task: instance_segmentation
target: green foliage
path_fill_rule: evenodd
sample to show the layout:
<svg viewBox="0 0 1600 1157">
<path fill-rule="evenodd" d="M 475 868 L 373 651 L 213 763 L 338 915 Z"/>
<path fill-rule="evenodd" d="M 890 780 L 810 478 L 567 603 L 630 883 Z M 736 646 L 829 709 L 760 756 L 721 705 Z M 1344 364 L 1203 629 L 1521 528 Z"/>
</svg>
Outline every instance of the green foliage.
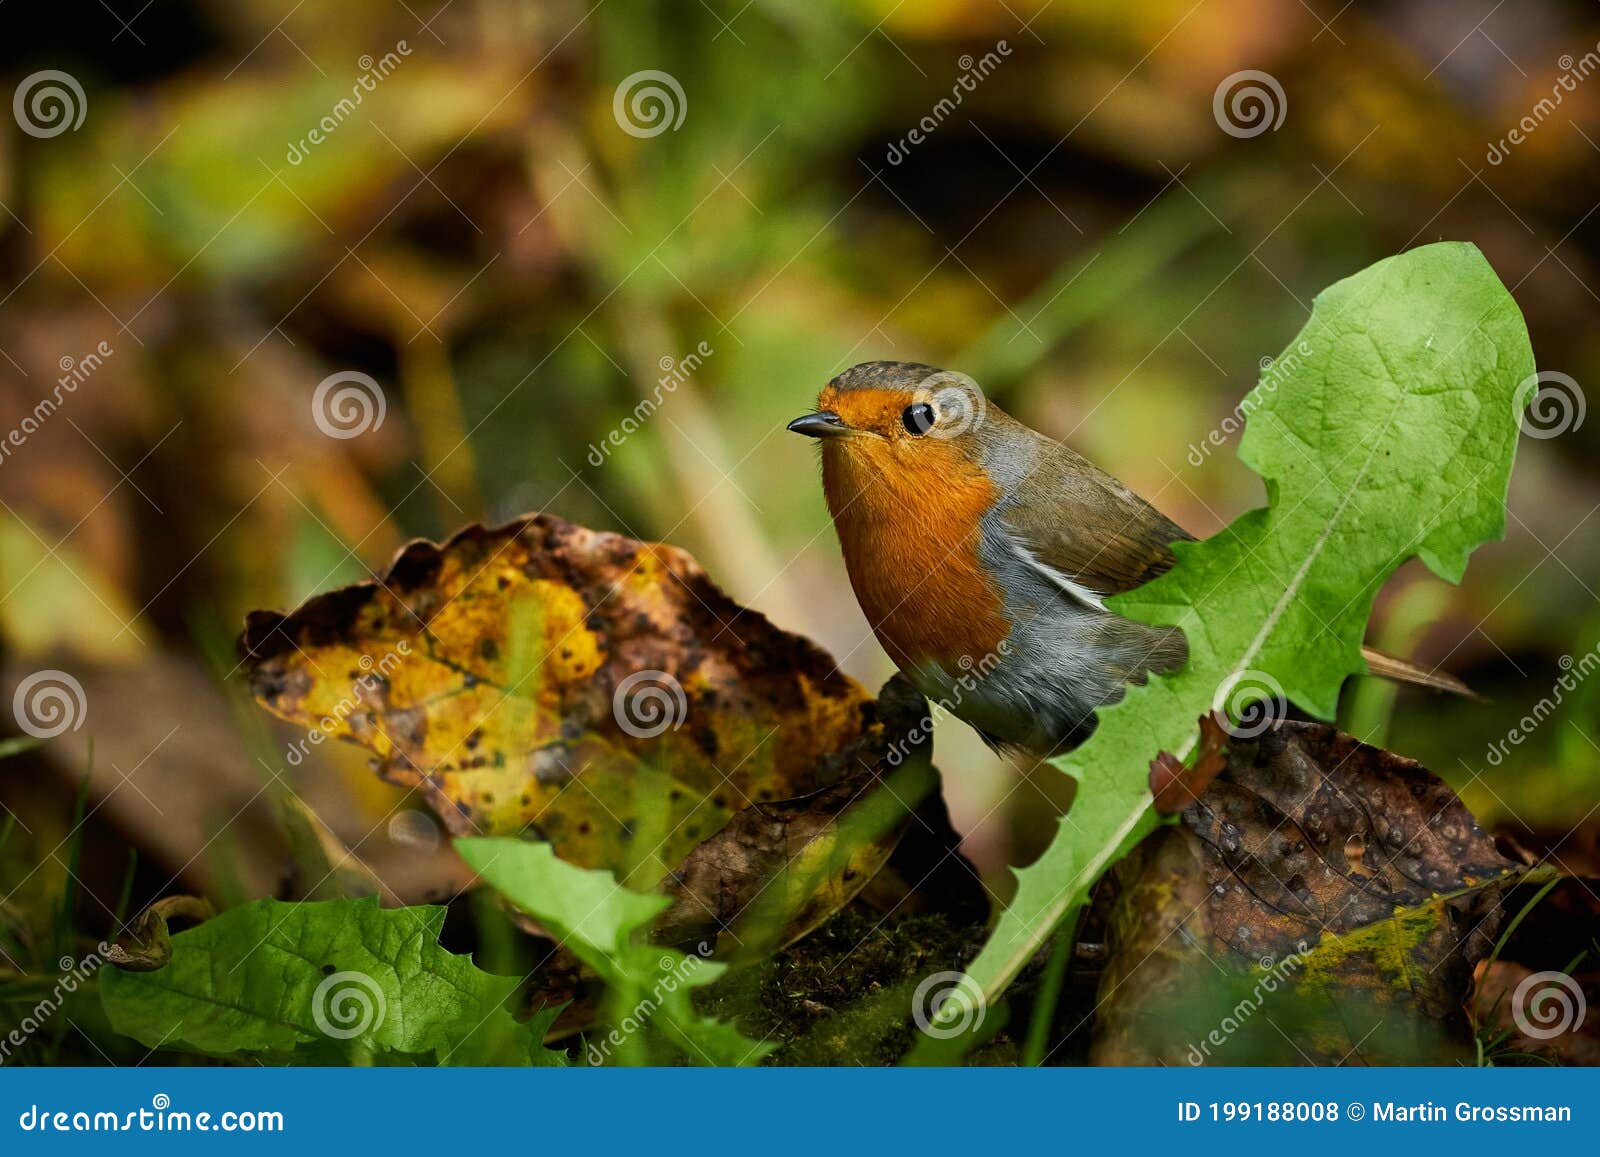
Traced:
<svg viewBox="0 0 1600 1157">
<path fill-rule="evenodd" d="M 369 898 L 320 902 L 255 901 L 171 937 L 171 962 L 151 971 L 104 970 L 99 985 L 110 1027 L 148 1046 L 271 1063 L 484 1064 L 562 1064 L 563 1057 L 540 1046 L 559 1009 L 548 1009 L 520 1025 L 506 1009 L 519 981 L 487 973 L 437 944 L 446 910 L 431 906 L 385 910 Z M 506 839 L 467 839 L 457 843 L 462 855 L 484 880 L 537 920 L 605 981 L 615 1029 L 590 1045 L 591 1060 L 650 1060 L 659 1042 L 693 1062 L 747 1065 L 764 1057 L 772 1047 L 743 1037 L 731 1024 L 696 1013 L 689 993 L 721 976 L 726 966 L 640 941 L 639 933 L 670 903 L 663 897 L 623 889 L 609 872 L 578 869 L 556 858 L 549 846 Z"/>
<path fill-rule="evenodd" d="M 1097 732 L 1082 747 L 1054 763 L 1080 783 L 1075 803 L 1043 857 L 1018 873 L 1018 893 L 969 973 L 988 999 L 995 999 L 1059 926 L 1079 909 L 1100 874 L 1157 824 L 1146 782 L 1149 761 L 1162 750 L 1187 758 L 1197 741 L 1196 718 L 1222 702 L 1277 691 L 1322 718 L 1331 718 L 1344 679 L 1365 669 L 1359 651 L 1372 602 L 1386 576 L 1414 554 L 1444 579 L 1459 580 L 1471 550 L 1503 532 L 1505 496 L 1518 432 L 1518 387 L 1535 369 L 1519 309 L 1475 246 L 1438 243 L 1381 262 L 1320 294 L 1308 323 L 1240 408 L 1250 417 L 1239 456 L 1267 482 L 1268 506 L 1247 513 L 1207 542 L 1175 544 L 1179 562 L 1167 575 L 1111 602 L 1118 612 L 1146 622 L 1181 626 L 1191 653 L 1183 670 L 1131 690 L 1123 702 L 1102 712 Z M 941 1016 L 953 1023 L 961 1011 L 948 1005 Z"/>
<path fill-rule="evenodd" d="M 43 741 L 32 737 L 15 737 L 0 740 L 0 760 L 21 754 L 34 749 L 42 745 Z"/>
<path fill-rule="evenodd" d="M 634 892 L 619 885 L 610 871 L 582 869 L 558 859 L 549 845 L 504 838 L 470 838 L 456 841 L 457 850 L 478 875 L 535 919 L 607 982 L 612 1031 L 589 1045 L 591 1062 L 615 1059 L 648 1063 L 651 1043 L 661 1040 L 692 1063 L 743 1065 L 758 1061 L 776 1047 L 746 1038 L 733 1025 L 695 1012 L 690 992 L 717 979 L 726 967 L 696 956 L 642 942 L 641 933 L 671 903 L 663 896 Z"/>
<path fill-rule="evenodd" d="M 103 971 L 100 980 L 102 999 L 112 1027 L 148 1046 L 275 1063 L 325 1063 L 557 1065 L 564 1059 L 540 1044 L 558 1009 L 519 1024 L 505 1006 L 518 980 L 488 974 L 438 944 L 446 910 L 432 906 L 385 910 L 373 899 L 318 902 L 253 901 L 172 937 L 172 961 L 154 972 Z"/>
</svg>

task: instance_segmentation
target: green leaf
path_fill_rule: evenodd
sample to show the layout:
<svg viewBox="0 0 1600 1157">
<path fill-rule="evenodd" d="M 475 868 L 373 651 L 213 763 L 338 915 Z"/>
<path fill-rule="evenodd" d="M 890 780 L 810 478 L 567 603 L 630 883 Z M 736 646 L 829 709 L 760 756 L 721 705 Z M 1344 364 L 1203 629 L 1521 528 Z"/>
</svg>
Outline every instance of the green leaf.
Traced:
<svg viewBox="0 0 1600 1157">
<path fill-rule="evenodd" d="M 563 1055 L 543 1049 L 541 1041 L 558 1010 L 549 1010 L 520 1025 L 505 1007 L 519 981 L 479 971 L 469 958 L 448 953 L 438 943 L 446 909 L 434 905 L 385 910 L 369 899 L 291 903 L 259 899 L 171 937 L 172 962 L 151 973 L 106 969 L 100 979 L 102 999 L 113 1028 L 151 1047 L 181 1049 L 216 1056 L 246 1056 L 269 1062 L 334 1063 L 563 1064 Z"/>
<path fill-rule="evenodd" d="M 1521 312 L 1481 254 L 1470 244 L 1428 245 L 1381 262 L 1321 293 L 1299 338 L 1275 361 L 1240 408 L 1249 419 L 1239 456 L 1265 479 L 1269 501 L 1205 542 L 1174 544 L 1178 564 L 1158 580 L 1110 601 L 1117 612 L 1149 623 L 1182 626 L 1191 656 L 1183 670 L 1131 690 L 1120 704 L 1101 711 L 1097 730 L 1081 748 L 1052 762 L 1080 782 L 1074 805 L 1045 854 L 1018 874 L 1017 894 L 969 972 L 985 999 L 994 1000 L 1062 923 L 1079 909 L 1099 875 L 1158 824 L 1147 788 L 1148 762 L 1163 750 L 1187 759 L 1197 740 L 1196 718 L 1214 707 L 1279 693 L 1322 718 L 1332 717 L 1344 678 L 1366 669 L 1359 650 L 1373 599 L 1389 573 L 1416 555 L 1441 577 L 1457 582 L 1474 547 L 1503 534 L 1505 497 L 1518 433 L 1518 387 L 1535 369 Z M 941 1010 L 939 1027 L 962 1014 L 953 1004 Z"/>
<path fill-rule="evenodd" d="M 744 1037 L 733 1025 L 695 1012 L 690 991 L 713 982 L 727 966 L 709 961 L 707 944 L 695 956 L 643 942 L 642 932 L 671 902 L 664 896 L 634 892 L 620 885 L 609 871 L 584 869 L 560 860 L 549 845 L 506 838 L 465 838 L 454 841 L 459 854 L 482 879 L 531 916 L 599 975 L 608 985 L 611 1030 L 592 1039 L 587 1054 L 595 1065 L 611 1060 L 649 1061 L 643 1029 L 650 1029 L 690 1062 L 740 1066 L 756 1062 L 776 1047 Z"/>
</svg>

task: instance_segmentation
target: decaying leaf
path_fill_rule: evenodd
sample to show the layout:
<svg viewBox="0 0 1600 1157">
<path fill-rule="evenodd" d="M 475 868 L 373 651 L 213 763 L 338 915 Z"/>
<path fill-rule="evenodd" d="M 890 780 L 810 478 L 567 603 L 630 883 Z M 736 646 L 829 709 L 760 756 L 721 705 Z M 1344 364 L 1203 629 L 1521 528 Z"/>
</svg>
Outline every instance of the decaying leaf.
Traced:
<svg viewBox="0 0 1600 1157">
<path fill-rule="evenodd" d="M 1187 765 L 1169 752 L 1162 751 L 1150 764 L 1149 785 L 1155 811 L 1165 815 L 1175 814 L 1194 804 L 1212 781 L 1226 766 L 1225 751 L 1227 735 L 1219 712 L 1214 711 L 1199 718 L 1200 741 L 1192 758 L 1193 762 Z"/>
<path fill-rule="evenodd" d="M 845 750 L 866 728 L 872 699 L 815 646 L 727 599 L 683 550 L 577 527 L 549 515 L 533 515 L 498 528 L 468 527 L 442 546 L 420 541 L 407 546 L 381 579 L 316 597 L 291 614 L 253 613 L 241 642 L 253 692 L 272 712 L 310 729 L 310 743 L 337 736 L 369 747 L 386 779 L 417 787 L 455 834 L 527 835 L 548 839 L 561 857 L 580 866 L 609 868 L 636 886 L 652 886 L 742 809 L 820 792 L 842 768 L 825 757 Z"/>
<path fill-rule="evenodd" d="M 1437 1062 L 1460 1057 L 1470 1048 L 1463 1007 L 1475 964 L 1492 949 L 1503 889 L 1527 873 L 1501 856 L 1449 787 L 1414 761 L 1364 745 L 1326 725 L 1285 722 L 1256 739 L 1229 742 L 1226 770 L 1183 815 L 1182 827 L 1157 834 L 1128 863 L 1110 921 L 1112 956 L 1103 977 L 1093 1057 L 1100 1063 L 1304 1063 Z"/>
<path fill-rule="evenodd" d="M 1213 930 L 1217 944 L 1251 955 L 1286 952 L 1309 934 L 1349 933 L 1441 895 L 1508 878 L 1514 865 L 1502 856 L 1449 786 L 1415 761 L 1363 744 L 1326 725 L 1283 723 L 1255 741 L 1232 744 L 1227 771 L 1185 815 L 1185 825 L 1200 838 L 1212 892 Z"/>
<path fill-rule="evenodd" d="M 127 971 L 139 972 L 154 971 L 165 967 L 172 958 L 172 946 L 169 922 L 176 920 L 197 923 L 210 919 L 215 913 L 210 903 L 203 898 L 184 895 L 175 895 L 158 900 L 141 912 L 132 925 L 109 949 L 106 955 L 108 962 Z"/>
<path fill-rule="evenodd" d="M 931 764 L 926 702 L 901 675 L 885 683 L 872 707 L 876 722 L 861 739 L 833 758 L 843 767 L 838 783 L 802 799 L 748 808 L 697 849 L 661 885 L 672 905 L 651 923 L 651 939 L 659 945 L 717 944 L 713 956 L 741 964 L 786 945 L 775 957 L 779 962 L 814 958 L 795 942 L 826 924 L 832 940 L 816 949 L 829 963 L 816 965 L 853 997 L 860 995 L 839 965 L 862 958 L 849 952 L 866 929 L 882 929 L 899 920 L 927 920 L 948 939 L 953 929 L 982 930 L 989 912 L 989 897 L 975 868 L 962 854 Z M 562 1039 L 594 1025 L 602 1017 L 600 994 L 576 956 L 561 948 L 545 955 L 530 984 L 534 1007 L 565 1006 L 552 1039 Z M 936 950 L 917 940 L 903 947 L 914 956 L 899 979 L 913 978 Z M 775 983 L 773 1000 L 784 1007 L 807 1004 L 791 987 Z M 909 988 L 892 1018 L 893 1032 L 905 1028 Z M 522 926 L 540 935 L 555 935 L 530 918 L 520 918 Z M 842 911 L 842 923 L 829 918 Z"/>
<path fill-rule="evenodd" d="M 927 703 L 901 675 L 885 684 L 871 707 L 873 725 L 845 750 L 829 757 L 831 785 L 802 798 L 755 805 L 738 813 L 724 829 L 692 851 L 663 887 L 675 903 L 655 923 L 654 936 L 662 943 L 679 943 L 718 935 L 732 928 L 732 955 L 744 958 L 764 955 L 807 934 L 876 880 L 897 906 L 944 864 L 955 866 L 954 878 L 938 875 L 939 903 L 984 912 L 986 905 L 974 871 L 960 868 L 959 839 L 950 827 L 931 762 L 932 735 L 926 724 Z M 902 859 L 912 879 L 879 878 L 881 868 Z"/>
</svg>

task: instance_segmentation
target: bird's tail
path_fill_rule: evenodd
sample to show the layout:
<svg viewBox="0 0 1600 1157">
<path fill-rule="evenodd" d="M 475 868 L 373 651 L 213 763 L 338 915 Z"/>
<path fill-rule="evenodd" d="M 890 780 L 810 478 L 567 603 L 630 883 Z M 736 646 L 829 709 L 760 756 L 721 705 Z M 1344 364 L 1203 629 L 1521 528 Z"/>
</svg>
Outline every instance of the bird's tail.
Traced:
<svg viewBox="0 0 1600 1157">
<path fill-rule="evenodd" d="M 1362 653 L 1373 675 L 1422 686 L 1459 695 L 1481 702 L 1487 701 L 1457 678 L 1445 672 L 1425 669 L 1407 661 L 1369 647 L 1363 647 Z"/>
</svg>

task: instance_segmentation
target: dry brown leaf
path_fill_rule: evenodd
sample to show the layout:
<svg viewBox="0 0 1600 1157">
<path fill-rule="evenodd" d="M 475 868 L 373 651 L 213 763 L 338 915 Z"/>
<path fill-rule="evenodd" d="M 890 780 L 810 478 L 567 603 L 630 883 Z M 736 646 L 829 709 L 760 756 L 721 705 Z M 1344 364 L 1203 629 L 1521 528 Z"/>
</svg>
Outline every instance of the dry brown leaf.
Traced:
<svg viewBox="0 0 1600 1157">
<path fill-rule="evenodd" d="M 1225 752 L 1227 733 L 1220 713 L 1214 711 L 1199 718 L 1200 741 L 1196 749 L 1193 765 L 1185 765 L 1169 752 L 1162 751 L 1150 762 L 1149 785 L 1156 810 L 1165 815 L 1175 814 L 1194 804 L 1210 783 L 1226 767 Z"/>
<path fill-rule="evenodd" d="M 1111 958 L 1104 973 L 1093 1055 L 1099 1063 L 1435 1063 L 1468 1055 L 1470 1034 L 1463 1008 L 1475 964 L 1489 952 L 1500 920 L 1499 891 L 1526 873 L 1501 856 L 1450 788 L 1415 761 L 1364 745 L 1324 724 L 1286 722 L 1255 739 L 1230 742 L 1225 771 L 1183 815 L 1182 827 L 1158 832 L 1118 873 L 1123 885 L 1110 917 Z"/>
<path fill-rule="evenodd" d="M 837 782 L 806 797 L 745 808 L 719 833 L 693 850 L 663 888 L 676 902 L 654 925 L 660 942 L 684 943 L 730 932 L 723 951 L 742 958 L 762 956 L 805 935 L 871 886 L 868 903 L 884 910 L 936 908 L 981 922 L 988 909 L 979 877 L 961 855 L 939 789 L 938 775 L 932 765 L 926 701 L 898 674 L 883 687 L 872 707 L 874 722 L 857 741 L 829 759 L 839 767 Z"/>
</svg>

